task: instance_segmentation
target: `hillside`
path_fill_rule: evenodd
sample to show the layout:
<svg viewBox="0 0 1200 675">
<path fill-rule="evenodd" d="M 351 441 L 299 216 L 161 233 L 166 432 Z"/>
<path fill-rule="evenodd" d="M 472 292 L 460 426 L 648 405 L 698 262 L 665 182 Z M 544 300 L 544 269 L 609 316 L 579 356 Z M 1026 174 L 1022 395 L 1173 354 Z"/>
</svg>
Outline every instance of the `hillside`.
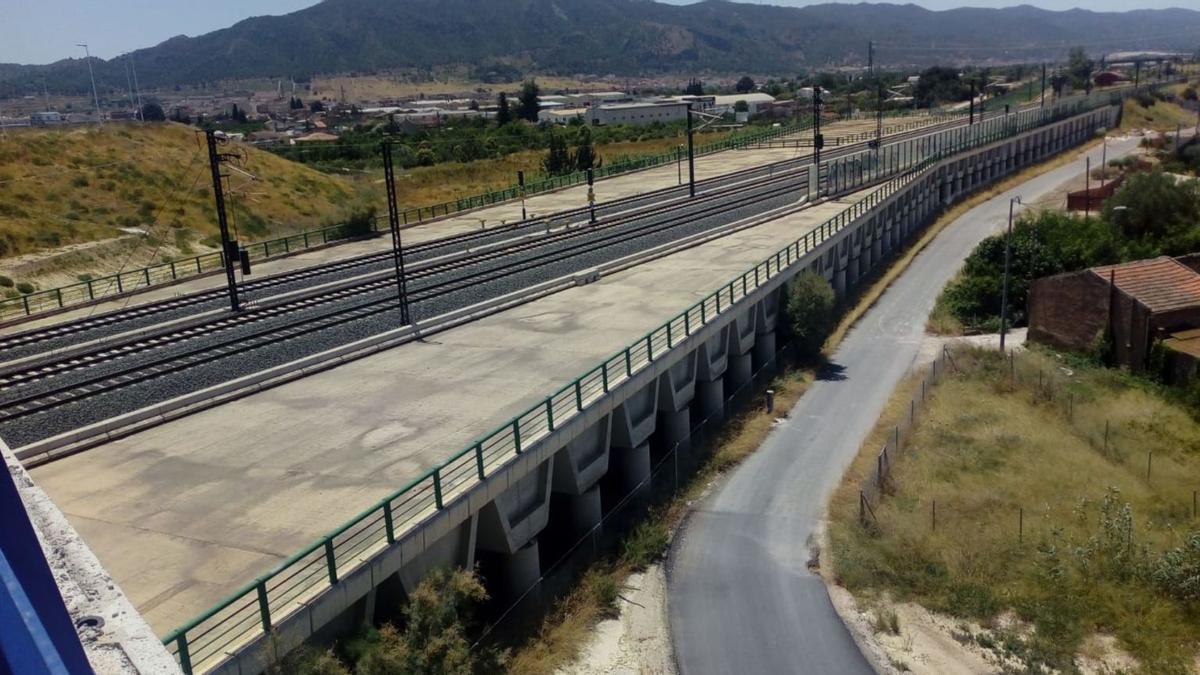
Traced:
<svg viewBox="0 0 1200 675">
<path fill-rule="evenodd" d="M 990 59 L 1029 61 L 1062 58 L 1069 46 L 1083 42 L 1097 55 L 1107 50 L 1170 47 L 1191 50 L 1200 31 L 1200 12 L 1179 9 L 1100 13 L 1083 10 L 1052 12 L 1025 6 L 997 9 L 965 8 L 935 12 L 912 5 L 872 4 L 826 4 L 799 8 L 744 4 L 713 0 L 677 7 L 644 0 L 329 0 L 285 16 L 255 17 L 198 37 L 179 36 L 134 54 L 143 85 L 157 87 L 255 77 L 308 77 L 320 73 L 367 72 L 389 69 L 502 63 L 545 73 L 644 74 L 652 72 L 720 72 L 789 73 L 802 67 L 865 62 L 868 40 L 880 41 L 878 56 L 883 64 L 905 64 Z M 87 70 L 78 60 L 69 59 L 45 66 L 0 65 L 0 95 L 33 92 L 44 74 L 52 90 L 87 92 Z M 101 90 L 120 91 L 127 85 L 121 63 L 96 61 Z"/>
<path fill-rule="evenodd" d="M 139 264 L 209 248 L 217 234 L 207 153 L 195 129 L 171 123 L 139 125 L 108 125 L 102 128 L 9 131 L 7 140 L 0 140 L 0 273 L 14 277 L 43 276 L 47 269 L 101 273 L 128 256 Z M 368 198 L 375 185 L 348 182 L 246 146 L 243 170 L 255 178 L 235 172 L 232 180 L 231 217 L 243 240 L 253 240 L 333 222 Z M 38 251 L 57 248 L 58 255 L 51 259 Z"/>
</svg>

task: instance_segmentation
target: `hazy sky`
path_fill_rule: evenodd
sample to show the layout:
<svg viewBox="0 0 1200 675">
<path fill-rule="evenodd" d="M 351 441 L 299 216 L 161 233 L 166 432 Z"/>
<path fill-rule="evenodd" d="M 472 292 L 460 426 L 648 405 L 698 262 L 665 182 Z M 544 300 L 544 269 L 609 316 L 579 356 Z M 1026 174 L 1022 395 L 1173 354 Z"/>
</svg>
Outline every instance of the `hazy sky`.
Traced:
<svg viewBox="0 0 1200 675">
<path fill-rule="evenodd" d="M 109 58 L 129 50 L 151 46 L 179 34 L 193 36 L 224 27 L 249 16 L 286 13 L 314 4 L 316 0 L 206 0 L 183 2 L 176 0 L 0 0 L 0 15 L 4 18 L 0 31 L 0 63 L 48 63 L 62 58 L 83 56 L 83 50 L 75 44 L 87 42 L 93 55 Z M 958 6 L 997 7 L 1026 4 L 1057 10 L 1081 6 L 1097 11 L 1115 11 L 1139 8 L 1183 7 L 1200 10 L 1200 0 L 1024 0 L 913 0 L 917 4 L 932 9 L 945 9 Z M 808 0 L 768 0 L 765 4 L 788 5 L 814 4 Z M 687 0 L 666 0 L 678 4 L 686 4 Z"/>
</svg>

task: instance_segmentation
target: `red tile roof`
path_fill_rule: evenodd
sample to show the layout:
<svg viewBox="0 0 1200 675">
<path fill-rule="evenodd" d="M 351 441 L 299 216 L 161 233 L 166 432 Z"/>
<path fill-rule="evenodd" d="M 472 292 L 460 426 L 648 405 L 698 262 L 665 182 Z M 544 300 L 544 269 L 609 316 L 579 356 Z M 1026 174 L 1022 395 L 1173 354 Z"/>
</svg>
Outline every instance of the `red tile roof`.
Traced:
<svg viewBox="0 0 1200 675">
<path fill-rule="evenodd" d="M 1162 257 L 1090 269 L 1107 282 L 1112 274 L 1118 288 L 1144 305 L 1153 313 L 1166 312 L 1200 305 L 1200 274 L 1170 257 Z"/>
</svg>

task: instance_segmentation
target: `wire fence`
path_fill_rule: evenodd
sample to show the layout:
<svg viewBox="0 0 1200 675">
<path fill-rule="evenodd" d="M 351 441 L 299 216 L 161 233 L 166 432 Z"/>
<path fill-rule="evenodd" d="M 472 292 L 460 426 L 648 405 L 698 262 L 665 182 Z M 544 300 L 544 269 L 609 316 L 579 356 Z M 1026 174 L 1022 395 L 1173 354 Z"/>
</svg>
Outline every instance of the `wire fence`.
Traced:
<svg viewBox="0 0 1200 675">
<path fill-rule="evenodd" d="M 1022 358 L 1027 353 L 1011 349 L 1004 355 L 1003 390 L 1012 395 L 1028 395 L 1033 405 L 1054 410 L 1076 434 L 1084 439 L 1089 447 L 1110 462 L 1128 467 L 1151 485 L 1156 478 L 1153 449 L 1139 449 L 1139 432 L 1132 427 L 1119 424 L 1096 410 L 1080 409 L 1089 402 L 1078 397 L 1071 385 L 1071 372 L 1047 367 L 1043 361 Z M 892 429 L 860 485 L 859 494 L 859 521 L 862 526 L 878 529 L 886 525 L 879 520 L 876 510 L 882 500 L 900 489 L 893 468 L 912 443 L 923 410 L 936 385 L 946 376 L 983 371 L 966 350 L 943 347 L 937 358 L 922 374 L 899 420 Z M 1190 490 L 1190 501 L 1160 510 L 1175 517 L 1190 515 L 1192 522 L 1200 518 L 1200 490 Z M 1019 506 L 1011 513 L 1014 537 L 1020 542 L 1025 536 L 1025 507 Z M 929 503 L 931 529 L 937 530 L 939 503 L 931 499 Z M 943 519 L 952 504 L 942 503 Z"/>
</svg>

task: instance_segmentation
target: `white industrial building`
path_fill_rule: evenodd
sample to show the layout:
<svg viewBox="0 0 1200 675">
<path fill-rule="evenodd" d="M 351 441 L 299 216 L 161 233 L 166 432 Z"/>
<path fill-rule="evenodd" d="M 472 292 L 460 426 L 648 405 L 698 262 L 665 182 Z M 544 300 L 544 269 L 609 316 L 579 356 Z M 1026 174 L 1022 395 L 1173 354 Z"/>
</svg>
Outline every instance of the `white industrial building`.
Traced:
<svg viewBox="0 0 1200 675">
<path fill-rule="evenodd" d="M 733 111 L 738 101 L 745 101 L 748 107 L 748 111 L 751 116 L 759 114 L 769 109 L 774 103 L 776 99 L 769 94 L 758 92 L 752 92 L 743 94 L 721 95 L 715 96 L 712 112 L 716 114 L 724 114 Z"/>
<path fill-rule="evenodd" d="M 586 119 L 589 123 L 598 125 L 611 124 L 624 124 L 647 125 L 655 122 L 668 123 L 686 120 L 688 107 L 686 103 L 668 102 L 635 102 L 605 105 L 594 105 L 586 109 Z"/>
</svg>

